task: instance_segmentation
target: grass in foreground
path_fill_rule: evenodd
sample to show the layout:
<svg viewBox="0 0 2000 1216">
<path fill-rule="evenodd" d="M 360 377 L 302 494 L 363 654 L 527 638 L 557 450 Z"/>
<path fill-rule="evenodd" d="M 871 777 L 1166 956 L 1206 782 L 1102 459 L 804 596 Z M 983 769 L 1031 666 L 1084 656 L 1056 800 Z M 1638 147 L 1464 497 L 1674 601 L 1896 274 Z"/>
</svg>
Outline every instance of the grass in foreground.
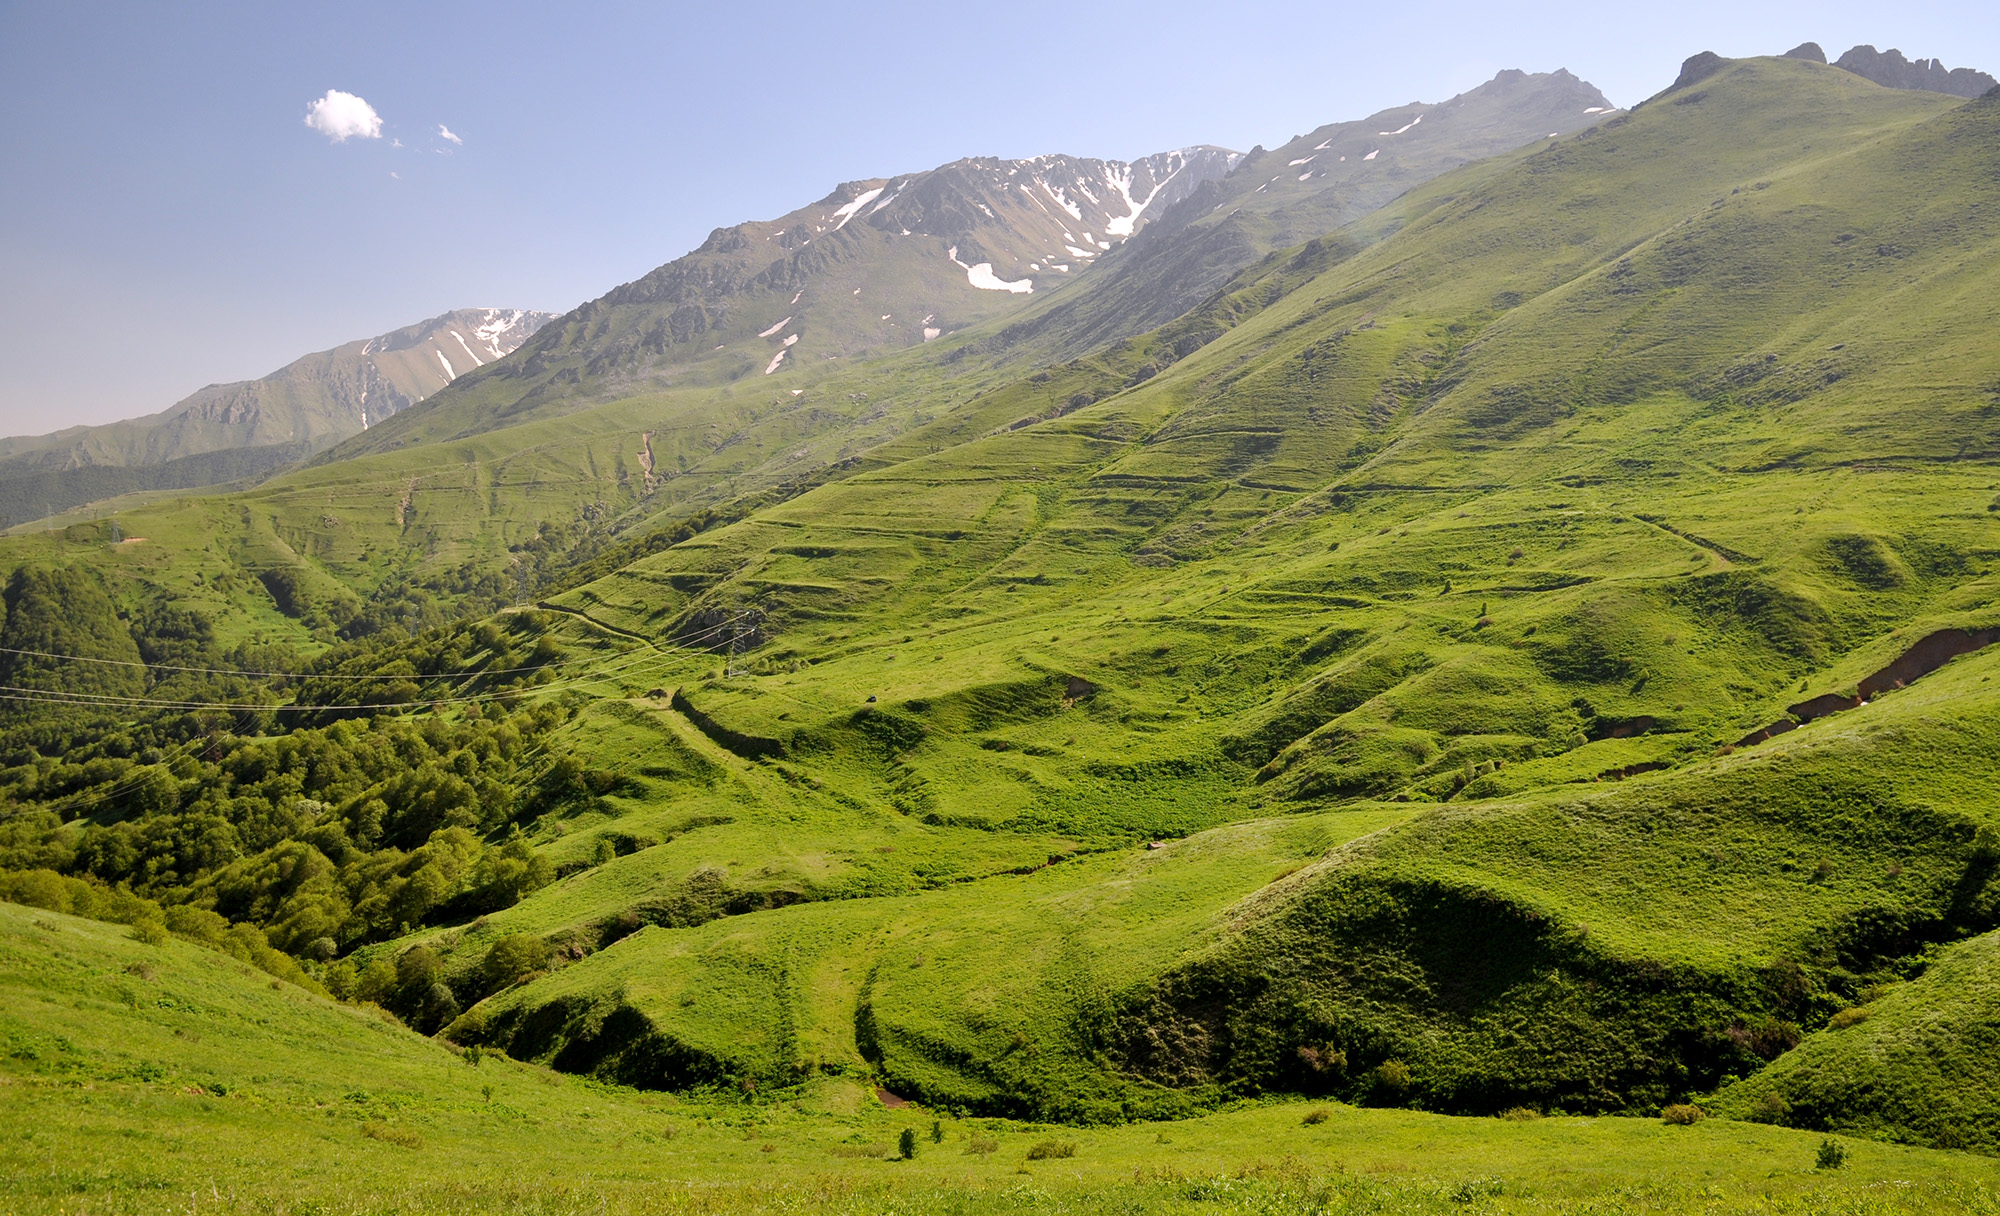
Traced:
<svg viewBox="0 0 2000 1216">
<path fill-rule="evenodd" d="M 118 926 L 0 904 L 0 1206 L 11 1212 L 874 1212 L 1829 1212 L 2000 1211 L 1989 1159 L 1846 1140 L 1840 1167 L 1815 1167 L 1823 1137 L 1719 1120 L 1682 1128 L 1639 1119 L 1465 1119 L 1328 1104 L 1247 1104 L 1197 1120 L 1078 1130 L 996 1120 L 955 1120 L 883 1105 L 864 1076 L 828 1075 L 784 1092 L 679 1098 L 601 1086 L 495 1056 L 474 1061 L 368 1013 L 326 1002 L 187 944 L 143 945 Z M 897 1155 L 903 1130 L 914 1131 L 914 1159 Z"/>
</svg>

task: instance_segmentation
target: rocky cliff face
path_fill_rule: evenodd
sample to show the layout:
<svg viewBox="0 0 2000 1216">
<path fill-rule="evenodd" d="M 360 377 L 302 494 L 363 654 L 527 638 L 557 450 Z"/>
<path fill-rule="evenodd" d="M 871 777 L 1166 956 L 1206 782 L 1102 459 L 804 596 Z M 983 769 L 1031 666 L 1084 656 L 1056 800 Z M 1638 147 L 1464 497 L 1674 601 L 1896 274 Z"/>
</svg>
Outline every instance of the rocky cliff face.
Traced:
<svg viewBox="0 0 2000 1216">
<path fill-rule="evenodd" d="M 1836 61 L 1834 65 L 1889 88 L 1926 90 L 1970 98 L 1980 96 L 2000 83 L 1987 73 L 1964 67 L 1948 70 L 1939 58 L 1908 60 L 1898 48 L 1879 53 L 1871 44 L 1852 47 Z"/>
</svg>

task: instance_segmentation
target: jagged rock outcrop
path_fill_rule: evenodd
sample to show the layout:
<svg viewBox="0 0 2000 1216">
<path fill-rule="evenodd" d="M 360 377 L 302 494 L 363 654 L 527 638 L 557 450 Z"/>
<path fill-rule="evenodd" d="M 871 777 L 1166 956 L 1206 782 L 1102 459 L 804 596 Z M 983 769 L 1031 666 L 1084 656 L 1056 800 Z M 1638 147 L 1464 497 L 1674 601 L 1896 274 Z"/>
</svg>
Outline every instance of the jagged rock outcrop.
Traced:
<svg viewBox="0 0 2000 1216">
<path fill-rule="evenodd" d="M 1836 66 L 1889 88 L 1933 91 L 1968 98 L 1978 97 L 2000 84 L 1992 75 L 1969 68 L 1946 69 L 1940 59 L 1906 59 L 1900 50 L 1877 51 L 1872 45 L 1863 44 L 1852 48 L 1835 61 Z"/>
</svg>

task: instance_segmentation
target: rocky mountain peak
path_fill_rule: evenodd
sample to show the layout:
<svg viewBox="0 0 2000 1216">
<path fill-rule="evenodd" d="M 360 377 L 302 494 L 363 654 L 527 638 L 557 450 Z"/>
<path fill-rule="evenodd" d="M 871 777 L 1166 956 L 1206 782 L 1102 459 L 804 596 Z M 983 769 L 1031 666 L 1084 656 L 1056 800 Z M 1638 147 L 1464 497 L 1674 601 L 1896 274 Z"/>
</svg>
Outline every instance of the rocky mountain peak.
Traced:
<svg viewBox="0 0 2000 1216">
<path fill-rule="evenodd" d="M 1980 96 L 2000 83 L 1987 73 L 1968 68 L 1947 69 L 1939 59 L 1907 59 L 1900 50 L 1877 51 L 1873 45 L 1862 44 L 1852 48 L 1835 61 L 1836 66 L 1889 88 L 1923 90 L 1970 98 Z"/>
</svg>

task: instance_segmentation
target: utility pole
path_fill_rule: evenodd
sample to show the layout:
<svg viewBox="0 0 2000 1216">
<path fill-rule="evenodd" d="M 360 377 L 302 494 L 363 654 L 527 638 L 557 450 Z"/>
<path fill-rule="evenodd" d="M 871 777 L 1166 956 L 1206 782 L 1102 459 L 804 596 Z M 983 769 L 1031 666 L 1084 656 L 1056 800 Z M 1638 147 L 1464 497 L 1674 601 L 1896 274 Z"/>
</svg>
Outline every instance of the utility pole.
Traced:
<svg viewBox="0 0 2000 1216">
<path fill-rule="evenodd" d="M 734 662 L 738 652 L 738 645 L 740 637 L 740 624 L 744 614 L 739 611 L 732 619 L 730 623 L 730 638 L 728 656 L 725 668 L 725 679 L 734 678 L 735 674 Z"/>
</svg>

